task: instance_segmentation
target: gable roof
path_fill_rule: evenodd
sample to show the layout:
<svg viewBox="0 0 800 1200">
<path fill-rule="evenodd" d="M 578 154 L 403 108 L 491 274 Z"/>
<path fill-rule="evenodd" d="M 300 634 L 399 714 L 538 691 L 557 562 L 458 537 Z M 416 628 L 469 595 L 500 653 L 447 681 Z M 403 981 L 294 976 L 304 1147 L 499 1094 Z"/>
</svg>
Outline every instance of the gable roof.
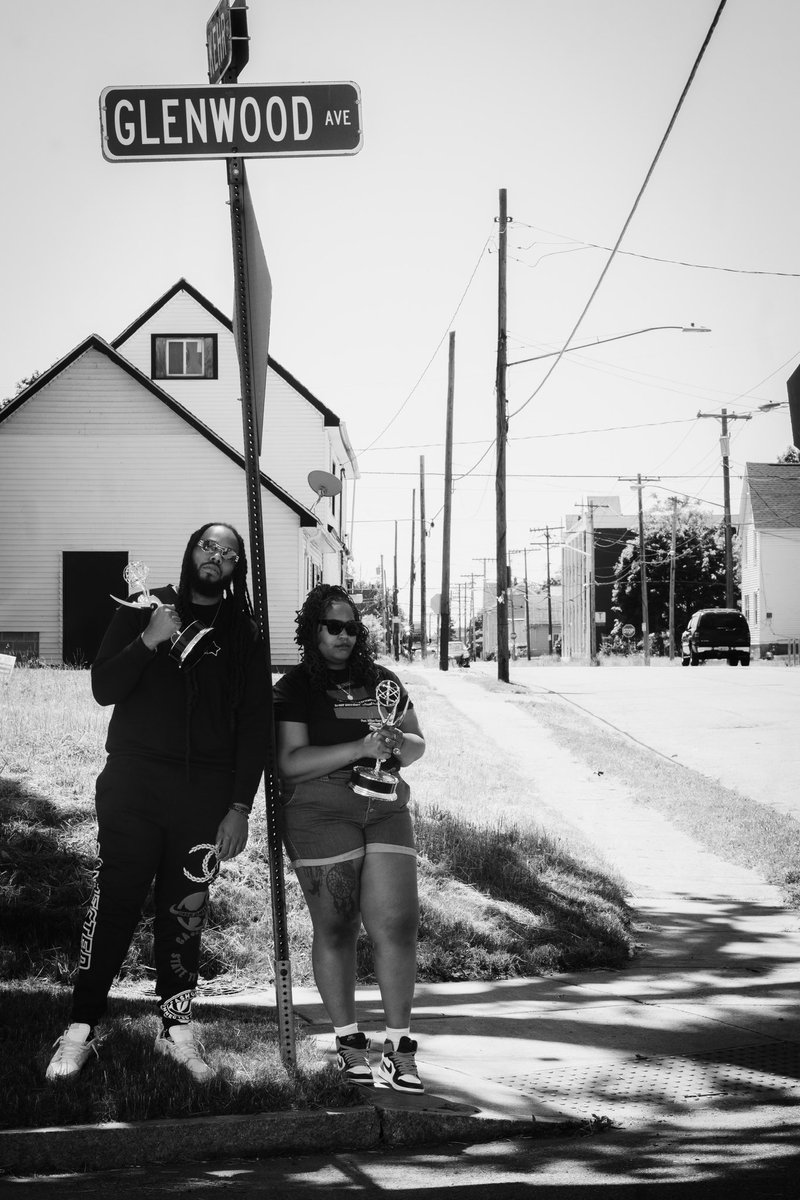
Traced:
<svg viewBox="0 0 800 1200">
<path fill-rule="evenodd" d="M 758 528 L 800 528 L 800 463 L 753 463 L 747 462 L 744 487 L 749 490 L 754 526 Z"/>
<path fill-rule="evenodd" d="M 109 344 L 117 350 L 179 292 L 183 291 L 190 296 L 216 320 L 232 333 L 234 323 L 184 278 L 181 278 Z M 325 426 L 337 427 L 341 425 L 340 418 L 315 397 L 310 391 L 274 359 L 272 355 L 268 355 L 268 366 L 314 407 L 322 415 Z"/>
<path fill-rule="evenodd" d="M 120 354 L 109 343 L 93 333 L 68 354 L 43 373 L 17 396 L 0 409 L 0 425 L 38 392 L 50 383 L 87 352 L 92 349 L 102 354 L 136 381 L 241 468 L 245 470 L 245 458 L 168 393 L 161 388 Z M 300 517 L 301 526 L 315 527 L 319 524 L 312 513 L 260 470 L 260 484 Z"/>
</svg>

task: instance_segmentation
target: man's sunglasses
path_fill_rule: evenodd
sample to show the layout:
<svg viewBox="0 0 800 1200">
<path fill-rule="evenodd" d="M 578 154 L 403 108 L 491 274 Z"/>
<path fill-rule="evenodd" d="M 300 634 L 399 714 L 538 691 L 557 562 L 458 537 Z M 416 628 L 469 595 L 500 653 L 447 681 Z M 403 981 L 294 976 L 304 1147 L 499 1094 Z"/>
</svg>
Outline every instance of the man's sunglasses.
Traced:
<svg viewBox="0 0 800 1200">
<path fill-rule="evenodd" d="M 211 554 L 219 553 L 222 559 L 227 561 L 231 561 L 235 564 L 239 561 L 239 557 L 238 553 L 228 546 L 221 545 L 213 539 L 203 539 L 197 543 L 197 546 L 206 553 Z"/>
<path fill-rule="evenodd" d="M 357 636 L 360 625 L 356 620 L 345 621 L 333 619 L 319 621 L 320 625 L 325 627 L 330 635 L 335 636 L 340 634 L 344 631 L 348 637 L 353 637 Z"/>
</svg>

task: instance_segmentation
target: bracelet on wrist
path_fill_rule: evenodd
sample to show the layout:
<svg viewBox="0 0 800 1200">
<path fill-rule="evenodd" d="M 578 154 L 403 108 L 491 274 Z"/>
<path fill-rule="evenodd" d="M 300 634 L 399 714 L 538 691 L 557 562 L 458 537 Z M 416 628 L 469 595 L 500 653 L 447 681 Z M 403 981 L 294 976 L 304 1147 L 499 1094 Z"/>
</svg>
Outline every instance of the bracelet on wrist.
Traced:
<svg viewBox="0 0 800 1200">
<path fill-rule="evenodd" d="M 234 803 L 229 806 L 229 811 L 233 811 L 239 813 L 247 818 L 249 818 L 251 810 L 245 805 L 241 803 Z"/>
</svg>

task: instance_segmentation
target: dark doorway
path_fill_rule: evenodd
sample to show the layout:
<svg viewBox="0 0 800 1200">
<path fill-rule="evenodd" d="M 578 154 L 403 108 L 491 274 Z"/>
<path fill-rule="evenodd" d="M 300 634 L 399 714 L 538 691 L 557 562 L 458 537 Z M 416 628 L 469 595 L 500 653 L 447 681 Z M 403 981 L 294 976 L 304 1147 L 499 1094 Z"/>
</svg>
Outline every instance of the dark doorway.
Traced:
<svg viewBox="0 0 800 1200">
<path fill-rule="evenodd" d="M 123 578 L 123 571 L 128 562 L 128 551 L 100 552 L 64 551 L 63 556 L 62 659 L 65 664 L 76 666 L 87 666 L 92 663 L 116 606 L 110 594 L 124 598 L 127 594 L 127 586 Z"/>
</svg>

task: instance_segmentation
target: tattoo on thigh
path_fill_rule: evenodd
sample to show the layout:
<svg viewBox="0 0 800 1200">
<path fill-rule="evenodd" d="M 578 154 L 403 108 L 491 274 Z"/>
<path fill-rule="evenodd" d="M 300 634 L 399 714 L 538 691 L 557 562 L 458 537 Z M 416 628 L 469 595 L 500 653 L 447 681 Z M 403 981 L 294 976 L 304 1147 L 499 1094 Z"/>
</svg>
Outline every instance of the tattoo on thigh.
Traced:
<svg viewBox="0 0 800 1200">
<path fill-rule="evenodd" d="M 357 909 L 356 898 L 356 876 L 352 863 L 339 863 L 331 866 L 328 870 L 325 882 L 328 890 L 333 900 L 335 910 L 340 914 L 346 916 L 352 916 Z"/>
<path fill-rule="evenodd" d="M 323 893 L 323 888 L 330 894 L 336 912 L 345 916 L 352 916 L 357 910 L 356 896 L 357 886 L 356 873 L 351 863 L 338 863 L 328 867 L 320 867 L 306 868 L 307 890 L 310 897 L 320 897 Z"/>
</svg>

